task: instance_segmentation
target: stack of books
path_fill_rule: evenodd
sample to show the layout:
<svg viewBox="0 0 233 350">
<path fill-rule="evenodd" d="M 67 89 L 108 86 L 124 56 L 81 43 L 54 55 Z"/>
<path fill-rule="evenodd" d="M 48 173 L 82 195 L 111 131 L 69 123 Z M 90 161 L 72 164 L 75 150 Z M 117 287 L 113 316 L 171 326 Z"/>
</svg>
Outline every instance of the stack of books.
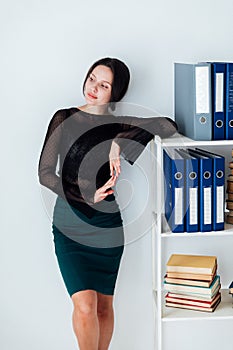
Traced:
<svg viewBox="0 0 233 350">
<path fill-rule="evenodd" d="M 230 224 L 233 224 L 233 161 L 231 161 L 230 163 L 229 161 L 230 174 L 227 179 L 227 191 L 228 198 L 226 201 L 226 208 L 229 210 L 226 217 L 226 222 Z M 233 158 L 233 149 L 231 152 Z"/>
<path fill-rule="evenodd" d="M 220 278 L 217 274 L 217 260 L 216 256 L 192 255 L 172 254 L 167 263 L 167 270 L 164 282 L 164 288 L 167 293 L 165 297 L 165 306 L 170 307 L 195 310 L 209 312 L 213 312 L 221 301 L 221 295 L 220 290 L 221 286 L 220 282 Z"/>
</svg>

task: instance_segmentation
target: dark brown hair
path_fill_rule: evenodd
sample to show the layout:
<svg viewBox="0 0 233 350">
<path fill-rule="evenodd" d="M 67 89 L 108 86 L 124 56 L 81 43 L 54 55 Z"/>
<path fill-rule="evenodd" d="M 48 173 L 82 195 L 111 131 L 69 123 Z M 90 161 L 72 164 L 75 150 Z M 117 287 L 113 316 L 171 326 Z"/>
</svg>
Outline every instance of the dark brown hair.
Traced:
<svg viewBox="0 0 233 350">
<path fill-rule="evenodd" d="M 128 67 L 121 61 L 119 59 L 106 57 L 101 59 L 97 61 L 92 65 L 88 71 L 83 84 L 83 94 L 84 92 L 85 84 L 88 78 L 96 66 L 102 65 L 110 68 L 113 74 L 113 79 L 111 95 L 110 102 L 117 102 L 121 100 L 124 96 L 128 88 L 129 83 L 130 79 L 130 73 Z"/>
</svg>

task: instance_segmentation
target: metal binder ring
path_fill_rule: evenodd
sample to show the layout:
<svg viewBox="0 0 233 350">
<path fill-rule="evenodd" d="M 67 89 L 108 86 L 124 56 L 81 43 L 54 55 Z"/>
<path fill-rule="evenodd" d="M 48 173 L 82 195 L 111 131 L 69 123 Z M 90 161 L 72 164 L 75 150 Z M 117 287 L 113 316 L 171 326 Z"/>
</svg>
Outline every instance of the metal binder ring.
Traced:
<svg viewBox="0 0 233 350">
<path fill-rule="evenodd" d="M 197 175 L 196 172 L 192 172 L 189 174 L 189 178 L 192 180 L 196 179 Z"/>
<path fill-rule="evenodd" d="M 221 120 L 217 120 L 215 124 L 217 128 L 221 128 L 223 125 L 223 121 Z"/>
<path fill-rule="evenodd" d="M 233 127 L 233 120 L 230 120 L 229 122 L 229 126 L 232 127 Z"/>
<path fill-rule="evenodd" d="M 209 171 L 205 171 L 204 173 L 204 177 L 205 179 L 209 179 L 211 177 L 211 173 Z"/>
<path fill-rule="evenodd" d="M 201 124 L 205 124 L 207 120 L 208 119 L 204 116 L 201 116 L 199 119 L 199 120 Z"/>
<path fill-rule="evenodd" d="M 180 172 L 176 172 L 175 175 L 175 179 L 177 180 L 181 180 L 182 178 L 182 173 Z"/>
<path fill-rule="evenodd" d="M 216 174 L 217 178 L 222 178 L 224 175 L 223 171 L 219 170 L 219 172 L 218 170 Z"/>
</svg>

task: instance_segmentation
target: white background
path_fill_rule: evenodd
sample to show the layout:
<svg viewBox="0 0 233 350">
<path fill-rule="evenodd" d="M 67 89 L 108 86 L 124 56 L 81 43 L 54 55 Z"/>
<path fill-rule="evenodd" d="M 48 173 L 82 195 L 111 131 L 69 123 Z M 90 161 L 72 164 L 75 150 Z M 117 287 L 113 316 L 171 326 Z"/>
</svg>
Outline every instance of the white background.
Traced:
<svg viewBox="0 0 233 350">
<path fill-rule="evenodd" d="M 105 56 L 117 57 L 125 61 L 131 70 L 132 78 L 129 91 L 124 101 L 129 103 L 142 105 L 147 108 L 173 117 L 173 62 L 190 62 L 215 60 L 228 61 L 233 60 L 232 36 L 233 32 L 232 20 L 233 4 L 231 0 L 223 0 L 219 3 L 211 0 L 123 1 L 78 1 L 72 0 L 60 1 L 12 0 L 2 4 L 0 17 L 1 33 L 1 144 L 1 233 L 0 258 L 1 278 L 0 349 L 5 350 L 73 350 L 77 348 L 71 325 L 72 304 L 62 282 L 54 254 L 51 230 L 51 220 L 44 207 L 37 175 L 39 155 L 49 120 L 58 108 L 83 105 L 81 86 L 87 70 L 94 61 Z M 150 236 L 146 231 L 149 214 L 145 212 L 143 218 L 125 229 L 133 242 L 127 244 L 121 266 L 114 303 L 116 315 L 115 329 L 110 350 L 150 350 L 154 349 L 150 257 L 151 253 Z M 124 213 L 126 225 L 141 209 L 142 201 L 146 202 L 148 188 L 145 176 L 140 169 L 150 172 L 149 155 L 145 152 L 134 167 L 123 163 L 123 177 L 127 180 L 123 185 L 129 190 L 128 180 L 133 184 L 134 200 Z M 177 331 L 172 327 L 171 340 L 166 340 L 167 349 L 173 349 L 172 337 Z M 183 345 L 187 346 L 189 332 L 184 340 Z M 195 327 L 191 336 L 195 337 Z M 137 239 L 133 240 L 135 231 Z M 229 349 L 228 343 L 224 349 Z M 138 239 L 141 232 L 143 237 Z"/>
</svg>

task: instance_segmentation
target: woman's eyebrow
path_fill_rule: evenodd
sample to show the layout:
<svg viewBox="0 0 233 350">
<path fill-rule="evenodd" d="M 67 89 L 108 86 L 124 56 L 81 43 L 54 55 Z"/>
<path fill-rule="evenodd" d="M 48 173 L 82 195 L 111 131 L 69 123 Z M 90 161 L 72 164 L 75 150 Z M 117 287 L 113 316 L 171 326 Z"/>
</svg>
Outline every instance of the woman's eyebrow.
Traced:
<svg viewBox="0 0 233 350">
<path fill-rule="evenodd" d="M 101 81 L 107 83 L 112 86 L 113 85 L 109 82 L 105 80 L 103 80 Z M 94 73 L 90 73 L 90 75 L 92 75 L 95 79 L 96 77 Z"/>
<path fill-rule="evenodd" d="M 103 82 L 108 83 L 106 84 L 112 85 L 110 82 L 103 80 Z"/>
</svg>

